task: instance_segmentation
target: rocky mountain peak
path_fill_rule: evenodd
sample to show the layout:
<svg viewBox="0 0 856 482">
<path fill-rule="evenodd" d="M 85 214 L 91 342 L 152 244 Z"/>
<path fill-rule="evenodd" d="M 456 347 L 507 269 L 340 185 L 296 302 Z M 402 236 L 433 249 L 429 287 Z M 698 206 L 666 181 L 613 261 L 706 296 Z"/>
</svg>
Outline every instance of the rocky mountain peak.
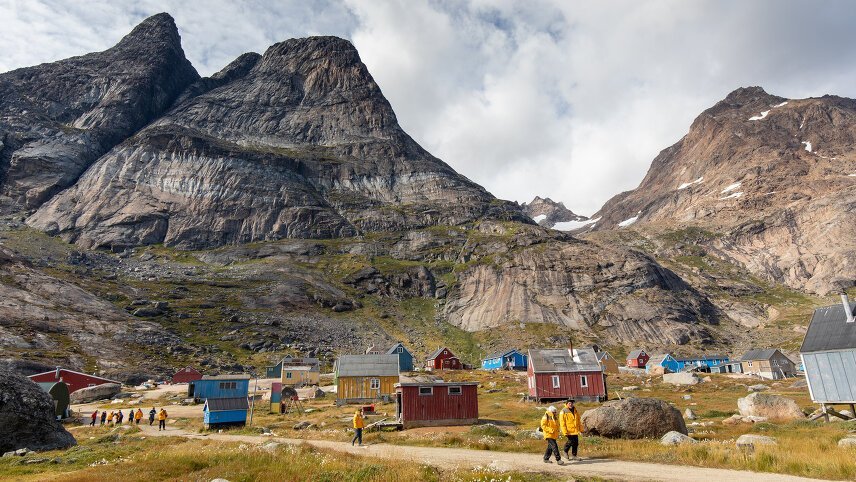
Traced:
<svg viewBox="0 0 856 482">
<path fill-rule="evenodd" d="M 167 13 L 159 13 L 145 19 L 141 22 L 116 44 L 112 49 L 145 48 L 151 48 L 152 45 L 163 46 L 170 46 L 182 51 L 180 35 L 176 24 L 172 16 Z"/>
<path fill-rule="evenodd" d="M 555 227 L 557 223 L 578 222 L 589 220 L 584 216 L 578 215 L 567 209 L 563 203 L 554 201 L 548 197 L 544 199 L 537 195 L 532 201 L 521 205 L 522 210 L 538 224 L 545 227 Z"/>
</svg>

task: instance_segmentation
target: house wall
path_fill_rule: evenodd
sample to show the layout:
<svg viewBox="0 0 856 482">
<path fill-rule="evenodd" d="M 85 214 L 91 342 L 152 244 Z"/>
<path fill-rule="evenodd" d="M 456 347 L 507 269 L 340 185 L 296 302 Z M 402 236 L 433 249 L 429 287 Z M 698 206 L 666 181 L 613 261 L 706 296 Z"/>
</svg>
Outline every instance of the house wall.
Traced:
<svg viewBox="0 0 856 482">
<path fill-rule="evenodd" d="M 557 373 L 540 373 L 534 374 L 534 393 L 530 388 L 530 394 L 537 399 L 563 399 L 572 398 L 583 401 L 594 401 L 606 398 L 606 386 L 602 371 L 589 371 L 587 372 Z M 555 375 L 559 376 L 559 388 L 553 388 L 551 378 Z M 588 387 L 581 387 L 581 376 L 586 376 Z"/>
<path fill-rule="evenodd" d="M 488 370 L 502 369 L 502 360 L 501 356 L 496 358 L 482 360 L 482 368 Z"/>
<path fill-rule="evenodd" d="M 320 373 L 315 371 L 295 370 L 290 370 L 289 367 L 283 367 L 281 377 L 281 384 L 292 386 L 303 384 L 304 385 L 318 385 L 320 380 Z"/>
<path fill-rule="evenodd" d="M 277 365 L 270 367 L 266 367 L 266 378 L 280 378 L 281 374 L 282 362 L 280 361 Z"/>
<path fill-rule="evenodd" d="M 35 382 L 52 382 L 63 381 L 68 387 L 69 394 L 84 388 L 109 383 L 113 383 L 112 381 L 98 377 L 85 374 L 80 374 L 64 370 L 60 370 L 60 376 L 58 380 L 55 371 L 48 372 L 28 377 Z"/>
<path fill-rule="evenodd" d="M 426 363 L 426 367 L 434 369 L 461 369 L 461 363 L 459 359 L 457 359 L 451 350 L 446 349 L 438 355 L 435 359 L 429 360 Z M 444 363 L 444 360 L 449 360 L 448 362 Z"/>
<path fill-rule="evenodd" d="M 197 370 L 184 368 L 186 369 L 179 370 L 172 378 L 172 383 L 189 383 L 189 382 L 201 379 L 203 375 L 199 372 Z"/>
<path fill-rule="evenodd" d="M 419 395 L 419 386 L 409 386 L 401 387 L 401 415 L 404 428 L 423 426 L 464 425 L 476 423 L 478 419 L 478 397 L 476 385 L 461 385 L 461 395 L 449 395 L 447 386 L 432 386 L 433 390 L 432 395 Z"/>
<path fill-rule="evenodd" d="M 768 379 L 780 379 L 784 377 L 791 377 L 796 375 L 796 367 L 788 358 L 777 353 L 769 360 L 752 360 L 750 365 L 750 361 L 741 361 L 741 367 L 743 373 L 760 375 L 760 377 Z"/>
<path fill-rule="evenodd" d="M 606 356 L 608 357 L 603 358 L 600 363 L 602 368 L 605 373 L 610 373 L 615 374 L 619 373 L 619 366 L 616 360 L 610 356 Z"/>
<path fill-rule="evenodd" d="M 193 382 L 193 397 L 198 399 L 215 398 L 226 398 L 247 397 L 249 388 L 249 379 L 245 380 L 198 380 Z M 236 382 L 236 389 L 219 389 L 219 383 Z"/>
<path fill-rule="evenodd" d="M 812 400 L 818 403 L 856 403 L 856 349 L 801 354 Z"/>
<path fill-rule="evenodd" d="M 627 366 L 630 367 L 641 368 L 645 368 L 650 356 L 644 353 L 634 359 L 627 359 Z"/>
<path fill-rule="evenodd" d="M 337 394 L 337 399 L 342 400 L 369 400 L 376 399 L 384 395 L 392 395 L 395 391 L 394 385 L 399 382 L 399 376 L 387 377 L 374 377 L 370 376 L 356 377 L 344 377 L 340 376 L 338 379 Z M 370 386 L 372 377 L 380 380 L 380 389 L 371 390 Z"/>
<path fill-rule="evenodd" d="M 208 425 L 225 424 L 245 424 L 247 419 L 247 411 L 242 409 L 240 410 L 232 410 L 211 412 L 207 411 L 204 412 L 204 424 Z"/>
<path fill-rule="evenodd" d="M 405 346 L 401 345 L 396 345 L 396 351 L 399 347 L 403 348 L 401 352 L 395 351 L 394 353 L 398 355 L 399 359 L 399 371 L 404 372 L 408 372 L 413 371 L 413 356 Z"/>
</svg>

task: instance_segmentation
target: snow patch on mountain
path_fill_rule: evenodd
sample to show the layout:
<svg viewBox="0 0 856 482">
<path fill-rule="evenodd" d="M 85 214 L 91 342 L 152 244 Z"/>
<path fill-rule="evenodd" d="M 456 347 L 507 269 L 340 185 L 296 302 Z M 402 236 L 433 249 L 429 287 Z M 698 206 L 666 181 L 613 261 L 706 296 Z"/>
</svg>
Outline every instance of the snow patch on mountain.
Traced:
<svg viewBox="0 0 856 482">
<path fill-rule="evenodd" d="M 695 180 L 687 183 L 683 183 L 679 185 L 678 190 L 682 190 L 687 188 L 688 187 L 702 182 L 704 177 L 702 176 Z"/>
</svg>

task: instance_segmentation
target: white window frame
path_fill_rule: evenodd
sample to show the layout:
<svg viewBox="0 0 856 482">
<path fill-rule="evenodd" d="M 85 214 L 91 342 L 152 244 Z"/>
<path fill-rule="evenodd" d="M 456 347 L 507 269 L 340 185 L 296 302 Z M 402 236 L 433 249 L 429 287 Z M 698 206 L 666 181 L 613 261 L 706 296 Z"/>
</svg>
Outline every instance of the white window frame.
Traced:
<svg viewBox="0 0 856 482">
<path fill-rule="evenodd" d="M 397 349 L 397 353 L 403 353 L 403 347 L 399 346 Z"/>
<path fill-rule="evenodd" d="M 552 388 L 557 389 L 555 388 L 560 388 L 560 377 L 557 375 L 553 375 L 551 376 Z"/>
<path fill-rule="evenodd" d="M 753 365 L 752 361 L 748 361 L 748 367 L 752 367 Z"/>
<path fill-rule="evenodd" d="M 370 381 L 370 389 L 373 390 L 379 390 L 381 386 L 380 379 L 378 378 L 371 378 Z"/>
<path fill-rule="evenodd" d="M 433 394 L 433 387 L 429 386 L 420 386 L 419 388 L 418 386 L 419 396 L 432 396 Z"/>
<path fill-rule="evenodd" d="M 580 378 L 580 386 L 583 388 L 587 388 L 588 386 L 587 376 L 585 375 L 581 375 Z"/>
<path fill-rule="evenodd" d="M 291 379 L 292 377 L 292 372 L 286 372 L 286 379 Z"/>
<path fill-rule="evenodd" d="M 448 394 L 451 396 L 461 396 L 462 394 L 462 387 L 460 386 L 449 386 L 448 389 Z M 455 390 L 454 392 L 452 391 Z"/>
</svg>

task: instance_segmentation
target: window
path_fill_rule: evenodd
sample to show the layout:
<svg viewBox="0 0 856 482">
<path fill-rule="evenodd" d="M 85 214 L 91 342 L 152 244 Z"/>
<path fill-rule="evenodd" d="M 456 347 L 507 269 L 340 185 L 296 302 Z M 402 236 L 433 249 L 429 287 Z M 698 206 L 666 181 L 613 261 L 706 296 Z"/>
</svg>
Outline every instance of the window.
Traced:
<svg viewBox="0 0 856 482">
<path fill-rule="evenodd" d="M 587 376 L 583 375 L 580 378 L 580 384 L 582 388 L 584 388 L 588 387 L 587 378 Z"/>
<path fill-rule="evenodd" d="M 380 380 L 377 378 L 373 378 L 371 379 L 370 380 L 370 389 L 377 390 L 381 389 L 380 388 Z"/>
<path fill-rule="evenodd" d="M 287 372 L 286 375 L 286 379 L 290 379 L 292 378 L 292 374 L 291 372 Z"/>
<path fill-rule="evenodd" d="M 462 387 L 460 386 L 450 386 L 449 385 L 448 390 L 449 395 L 461 395 L 462 393 Z"/>
<path fill-rule="evenodd" d="M 429 387 L 419 387 L 419 395 L 422 396 L 428 396 L 433 395 L 433 387 L 427 386 Z"/>
<path fill-rule="evenodd" d="M 748 367 L 752 367 L 753 366 L 752 361 L 749 361 L 748 363 Z"/>
<path fill-rule="evenodd" d="M 449 354 L 448 353 L 448 351 L 444 350 L 443 353 L 445 355 Z"/>
<path fill-rule="evenodd" d="M 399 353 L 403 353 L 403 347 L 399 346 L 397 349 L 398 354 Z"/>
<path fill-rule="evenodd" d="M 552 379 L 552 388 L 560 388 L 560 377 L 555 375 L 551 377 Z"/>
</svg>

